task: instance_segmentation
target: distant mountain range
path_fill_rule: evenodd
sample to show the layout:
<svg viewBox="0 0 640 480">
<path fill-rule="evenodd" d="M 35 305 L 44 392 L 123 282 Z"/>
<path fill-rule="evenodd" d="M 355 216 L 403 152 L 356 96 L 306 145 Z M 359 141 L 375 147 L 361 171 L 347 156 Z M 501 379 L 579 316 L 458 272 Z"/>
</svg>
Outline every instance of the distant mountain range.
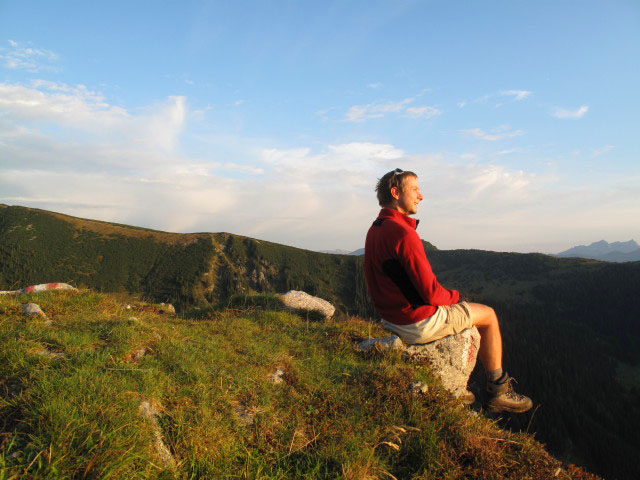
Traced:
<svg viewBox="0 0 640 480">
<path fill-rule="evenodd" d="M 617 242 L 609 243 L 604 240 L 593 243 L 587 246 L 583 245 L 576 246 L 554 255 L 560 257 L 576 257 L 593 259 L 612 262 L 623 262 L 640 261 L 640 245 L 633 240 L 625 242 Z"/>
<path fill-rule="evenodd" d="M 626 242 L 615 242 L 609 243 L 604 240 L 593 243 L 587 246 L 583 245 L 576 246 L 562 252 L 552 255 L 558 257 L 567 257 L 584 258 L 612 262 L 625 262 L 640 261 L 640 245 L 632 239 Z M 364 248 L 350 252 L 346 250 L 322 251 L 328 253 L 352 255 L 364 255 Z M 424 247 L 432 250 L 436 249 L 433 245 L 429 244 Z"/>
<path fill-rule="evenodd" d="M 344 250 L 340 249 L 332 250 L 320 250 L 321 253 L 337 254 L 357 256 L 364 255 L 365 248 L 360 248 L 353 251 Z M 429 242 L 422 240 L 423 245 L 426 251 L 432 251 L 439 249 Z"/>
<path fill-rule="evenodd" d="M 364 248 L 361 248 L 354 251 L 344 250 L 345 249 L 325 250 L 321 250 L 318 252 L 323 253 L 331 254 L 348 255 L 363 255 L 364 253 Z"/>
</svg>

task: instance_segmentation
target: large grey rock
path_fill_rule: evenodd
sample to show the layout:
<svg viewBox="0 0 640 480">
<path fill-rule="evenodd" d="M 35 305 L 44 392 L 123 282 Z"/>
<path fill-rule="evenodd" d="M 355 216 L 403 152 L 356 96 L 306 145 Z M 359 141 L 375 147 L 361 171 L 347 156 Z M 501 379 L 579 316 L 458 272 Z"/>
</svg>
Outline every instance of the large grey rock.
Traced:
<svg viewBox="0 0 640 480">
<path fill-rule="evenodd" d="M 331 318 L 335 312 L 335 307 L 329 302 L 323 299 L 308 294 L 302 291 L 292 290 L 284 294 L 278 295 L 286 307 L 295 310 L 317 311 L 323 315 L 325 319 Z"/>
<path fill-rule="evenodd" d="M 456 335 L 449 336 L 427 344 L 406 346 L 398 336 L 366 339 L 358 344 L 358 348 L 364 351 L 374 348 L 385 350 L 403 350 L 403 355 L 411 360 L 420 361 L 427 359 L 434 373 L 440 377 L 444 387 L 456 397 L 460 397 L 466 392 L 468 380 L 475 366 L 477 355 L 480 345 L 480 335 L 476 328 L 472 327 Z"/>
<path fill-rule="evenodd" d="M 428 360 L 432 369 L 440 378 L 444 387 L 456 397 L 460 397 L 466 392 L 468 380 L 475 366 L 481 338 L 477 329 L 473 327 L 455 335 L 449 336 L 427 344 L 419 345 L 410 345 L 404 350 L 404 355 L 413 360 Z"/>
</svg>

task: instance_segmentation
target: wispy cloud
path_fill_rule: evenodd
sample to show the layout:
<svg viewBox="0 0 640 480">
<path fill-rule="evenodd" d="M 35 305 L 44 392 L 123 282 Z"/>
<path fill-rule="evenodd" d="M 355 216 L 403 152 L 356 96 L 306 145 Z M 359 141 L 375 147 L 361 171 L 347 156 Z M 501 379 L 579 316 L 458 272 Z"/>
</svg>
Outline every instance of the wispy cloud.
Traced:
<svg viewBox="0 0 640 480">
<path fill-rule="evenodd" d="M 533 92 L 525 90 L 505 90 L 500 92 L 500 95 L 508 96 L 512 96 L 517 101 L 523 100 L 524 99 L 533 94 Z"/>
<path fill-rule="evenodd" d="M 569 110 L 560 108 L 556 108 L 552 113 L 552 117 L 553 116 L 560 119 L 578 119 L 583 117 L 588 111 L 590 107 L 584 105 L 575 110 Z"/>
<path fill-rule="evenodd" d="M 367 86 L 367 88 L 373 89 L 377 89 L 381 87 L 382 85 L 383 84 L 379 82 L 375 82 L 373 83 L 369 83 Z"/>
<path fill-rule="evenodd" d="M 491 165 L 479 166 L 472 175 L 466 178 L 466 182 L 472 187 L 471 194 L 471 198 L 476 197 L 483 192 L 499 187 L 503 193 L 507 193 L 510 195 L 523 191 L 535 179 L 535 175 L 527 174 L 522 171 L 509 171 L 505 166 Z"/>
<path fill-rule="evenodd" d="M 615 146 L 611 145 L 606 145 L 601 148 L 597 149 L 594 150 L 592 154 L 592 158 L 594 158 L 605 154 L 615 149 Z"/>
<path fill-rule="evenodd" d="M 410 107 L 405 110 L 406 115 L 410 117 L 417 118 L 429 118 L 440 115 L 442 111 L 436 108 L 428 106 L 424 106 L 422 107 Z"/>
<path fill-rule="evenodd" d="M 345 121 L 354 122 L 361 122 L 372 119 L 381 118 L 388 114 L 393 113 L 403 114 L 408 117 L 413 118 L 431 118 L 442 113 L 439 109 L 429 106 L 407 106 L 414 102 L 415 98 L 411 97 L 395 102 L 375 103 L 364 105 L 357 105 L 350 107 L 345 116 Z M 419 96 L 423 95 L 424 91 L 417 95 Z"/>
<path fill-rule="evenodd" d="M 479 128 L 475 128 L 463 130 L 461 132 L 475 137 L 483 140 L 492 141 L 502 140 L 502 139 L 520 136 L 525 133 L 521 130 L 509 130 L 509 126 L 499 126 L 487 132 Z"/>
<path fill-rule="evenodd" d="M 362 122 L 369 119 L 380 118 L 389 113 L 395 113 L 400 112 L 415 99 L 412 98 L 406 98 L 396 102 L 392 102 L 353 106 L 347 111 L 345 120 L 352 122 Z"/>
<path fill-rule="evenodd" d="M 8 47 L 0 47 L 0 60 L 5 68 L 15 70 L 24 70 L 31 73 L 46 72 L 57 72 L 61 68 L 56 64 L 59 58 L 57 54 L 48 50 L 36 48 L 29 43 L 25 44 L 12 40 L 8 40 Z"/>
<path fill-rule="evenodd" d="M 460 108 L 464 108 L 470 104 L 484 104 L 497 96 L 508 96 L 513 97 L 513 101 L 520 101 L 532 95 L 534 93 L 531 91 L 519 89 L 511 89 L 509 90 L 502 90 L 496 93 L 488 93 L 475 98 L 469 101 L 467 100 L 457 102 L 457 106 Z M 499 103 L 493 106 L 499 107 L 503 104 Z"/>
</svg>

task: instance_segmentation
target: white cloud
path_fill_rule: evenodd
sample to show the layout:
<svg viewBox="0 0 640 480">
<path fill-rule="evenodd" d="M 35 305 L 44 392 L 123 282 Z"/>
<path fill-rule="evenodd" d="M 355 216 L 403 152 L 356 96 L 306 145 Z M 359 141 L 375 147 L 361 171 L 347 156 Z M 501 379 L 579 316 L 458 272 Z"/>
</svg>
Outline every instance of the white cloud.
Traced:
<svg viewBox="0 0 640 480">
<path fill-rule="evenodd" d="M 179 96 L 169 97 L 166 102 L 146 108 L 142 114 L 133 115 L 124 108 L 107 103 L 101 94 L 90 90 L 84 85 L 69 85 L 41 80 L 37 80 L 27 86 L 18 84 L 0 84 L 0 106 L 7 116 L 37 132 L 48 125 L 54 125 L 58 128 L 67 127 L 108 143 L 125 143 L 131 146 L 137 144 L 143 148 L 170 150 L 176 147 L 177 138 L 184 125 L 186 113 L 186 98 Z"/>
<path fill-rule="evenodd" d="M 168 172 L 161 178 L 139 178 L 130 175 L 126 176 L 105 172 L 60 172 L 48 170 L 4 170 L 0 183 L 3 192 L 11 192 L 15 194 L 2 197 L 2 201 L 52 210 L 83 217 L 151 227 L 169 231 L 190 231 L 201 219 L 223 213 L 233 205 L 238 195 L 234 192 L 233 185 L 223 179 L 192 174 L 184 175 Z"/>
<path fill-rule="evenodd" d="M 349 108 L 345 115 L 345 121 L 354 122 L 362 122 L 370 119 L 381 118 L 388 114 L 393 113 L 403 114 L 408 117 L 413 118 L 431 118 L 439 115 L 442 113 L 439 109 L 429 106 L 420 106 L 408 107 L 408 105 L 414 102 L 415 98 L 406 98 L 397 102 L 375 103 L 364 105 L 356 105 Z M 418 97 L 424 94 L 427 90 L 425 89 L 418 94 Z"/>
<path fill-rule="evenodd" d="M 592 154 L 592 158 L 594 158 L 605 154 L 615 149 L 615 146 L 611 145 L 606 145 L 601 148 L 597 149 L 594 150 Z"/>
<path fill-rule="evenodd" d="M 524 90 L 519 90 L 514 89 L 510 90 L 503 90 L 496 93 L 491 93 L 482 95 L 470 101 L 461 101 L 456 103 L 459 108 L 464 108 L 470 103 L 474 104 L 478 103 L 483 104 L 487 103 L 489 100 L 497 96 L 508 96 L 513 97 L 514 101 L 519 101 L 524 99 L 528 97 L 534 93 L 532 91 Z M 493 106 L 498 109 L 503 103 L 499 103 Z"/>
<path fill-rule="evenodd" d="M 494 141 L 501 140 L 505 138 L 510 138 L 520 136 L 525 133 L 521 130 L 517 130 L 509 131 L 509 126 L 501 126 L 493 129 L 489 132 L 485 132 L 485 131 L 479 128 L 475 128 L 463 130 L 460 131 L 466 134 L 471 135 L 477 138 L 490 141 Z"/>
<path fill-rule="evenodd" d="M 373 89 L 377 89 L 381 87 L 382 85 L 383 84 L 379 82 L 375 82 L 367 85 L 368 88 Z"/>
<path fill-rule="evenodd" d="M 582 118 L 588 111 L 590 107 L 584 105 L 575 110 L 569 110 L 565 109 L 557 108 L 552 112 L 552 116 L 561 119 L 575 119 Z"/>
<path fill-rule="evenodd" d="M 289 149 L 285 150 L 275 149 L 266 149 L 261 152 L 262 159 L 281 180 L 286 178 L 289 183 L 301 182 L 323 188 L 335 188 L 339 186 L 353 188 L 368 186 L 366 175 L 373 175 L 382 170 L 388 171 L 396 167 L 396 163 L 404 157 L 404 152 L 390 144 L 379 144 L 364 142 L 352 142 L 343 144 L 328 145 L 320 152 L 313 152 L 308 148 Z"/>
<path fill-rule="evenodd" d="M 436 108 L 428 106 L 421 107 L 410 107 L 405 110 L 407 116 L 415 118 L 431 118 L 439 115 L 443 112 Z"/>
<path fill-rule="evenodd" d="M 524 99 L 532 94 L 533 92 L 525 90 L 507 90 L 499 92 L 502 95 L 509 96 L 513 96 L 516 101 L 519 101 Z"/>
<path fill-rule="evenodd" d="M 407 98 L 400 101 L 374 104 L 352 106 L 346 113 L 346 121 L 355 122 L 361 122 L 369 119 L 380 118 L 389 113 L 396 113 L 404 110 L 405 106 L 413 101 L 413 98 Z"/>
<path fill-rule="evenodd" d="M 418 233 L 442 248 L 513 249 L 513 245 L 544 242 L 606 227 L 607 232 L 628 231 L 628 219 L 640 217 L 638 177 L 568 191 L 564 181 L 499 164 L 480 153 L 457 156 L 441 153 L 410 156 L 391 143 L 349 142 L 294 148 L 264 148 L 264 143 L 245 138 L 222 139 L 202 157 L 184 155 L 180 148 L 181 133 L 189 116 L 188 103 L 184 97 L 172 97 L 159 104 L 133 111 L 113 104 L 87 87 L 41 82 L 28 85 L 0 85 L 0 202 L 31 206 L 79 216 L 172 231 L 224 231 L 312 249 L 357 248 L 363 246 L 365 233 L 378 210 L 374 189 L 377 178 L 397 167 L 417 172 L 424 197 L 418 216 L 423 220 Z M 523 134 L 504 125 L 488 132 L 480 130 L 470 134 L 496 139 Z"/>
<path fill-rule="evenodd" d="M 56 54 L 48 50 L 35 48 L 29 44 L 25 44 L 12 40 L 8 40 L 9 47 L 0 47 L 0 60 L 5 68 L 15 70 L 25 70 L 31 73 L 43 72 L 44 71 L 55 72 L 60 70 L 56 64 L 59 58 Z"/>
<path fill-rule="evenodd" d="M 477 197 L 484 192 L 499 189 L 502 195 L 506 194 L 510 196 L 518 194 L 524 191 L 531 183 L 535 179 L 535 175 L 526 174 L 522 171 L 508 171 L 505 166 L 489 165 L 483 165 L 475 168 L 465 180 L 472 187 L 470 199 Z"/>
</svg>

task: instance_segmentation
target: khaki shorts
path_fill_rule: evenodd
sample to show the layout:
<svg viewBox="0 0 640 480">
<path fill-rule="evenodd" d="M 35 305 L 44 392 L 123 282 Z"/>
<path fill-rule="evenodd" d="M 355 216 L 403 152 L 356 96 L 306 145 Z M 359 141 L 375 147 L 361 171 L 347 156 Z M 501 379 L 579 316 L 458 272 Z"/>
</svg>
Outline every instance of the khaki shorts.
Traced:
<svg viewBox="0 0 640 480">
<path fill-rule="evenodd" d="M 410 325 L 399 325 L 383 320 L 382 325 L 384 328 L 396 334 L 407 344 L 419 344 L 428 343 L 450 335 L 454 335 L 472 327 L 471 311 L 467 302 L 461 302 L 456 304 L 443 306 L 438 306 L 436 312 L 431 316 L 426 319 Z"/>
</svg>

